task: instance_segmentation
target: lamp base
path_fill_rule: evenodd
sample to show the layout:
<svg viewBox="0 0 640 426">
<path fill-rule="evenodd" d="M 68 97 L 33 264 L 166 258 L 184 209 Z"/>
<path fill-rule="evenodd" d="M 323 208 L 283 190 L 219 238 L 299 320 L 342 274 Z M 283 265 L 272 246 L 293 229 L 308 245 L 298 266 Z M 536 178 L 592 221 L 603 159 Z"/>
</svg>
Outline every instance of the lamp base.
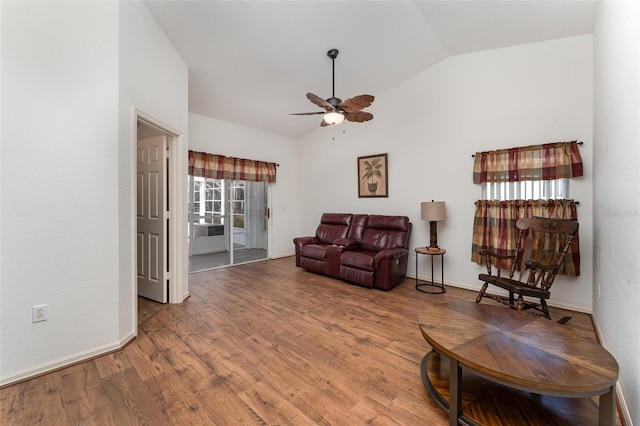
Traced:
<svg viewBox="0 0 640 426">
<path fill-rule="evenodd" d="M 426 248 L 431 249 L 435 249 L 437 250 L 439 248 L 437 244 L 437 221 L 430 221 L 430 243 L 428 247 Z"/>
</svg>

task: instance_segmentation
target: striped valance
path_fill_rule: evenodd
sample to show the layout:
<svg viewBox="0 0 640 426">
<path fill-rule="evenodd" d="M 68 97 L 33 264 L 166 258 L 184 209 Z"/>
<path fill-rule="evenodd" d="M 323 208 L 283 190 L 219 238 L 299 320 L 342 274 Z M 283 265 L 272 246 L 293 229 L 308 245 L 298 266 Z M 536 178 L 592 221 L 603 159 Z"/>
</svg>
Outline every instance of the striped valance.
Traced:
<svg viewBox="0 0 640 426">
<path fill-rule="evenodd" d="M 237 180 L 275 183 L 276 179 L 276 163 L 251 160 L 193 151 L 189 151 L 188 164 L 188 174 L 193 176 L 216 179 L 220 179 Z"/>
<path fill-rule="evenodd" d="M 539 180 L 548 180 L 583 176 L 583 165 L 576 141 L 571 141 L 521 147 L 476 153 L 473 172 L 473 182 L 477 184 L 487 182 L 509 182 Z"/>
</svg>

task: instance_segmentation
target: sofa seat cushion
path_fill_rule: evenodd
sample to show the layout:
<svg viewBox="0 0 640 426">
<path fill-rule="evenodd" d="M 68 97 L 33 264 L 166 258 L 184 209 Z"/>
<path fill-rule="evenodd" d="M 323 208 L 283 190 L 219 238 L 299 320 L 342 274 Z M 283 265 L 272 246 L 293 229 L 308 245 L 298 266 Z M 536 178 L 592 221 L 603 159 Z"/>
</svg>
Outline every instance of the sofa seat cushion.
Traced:
<svg viewBox="0 0 640 426">
<path fill-rule="evenodd" d="M 308 244 L 301 247 L 300 252 L 301 256 L 321 260 L 325 260 L 326 254 L 327 244 Z"/>
<path fill-rule="evenodd" d="M 364 251 L 358 250 L 356 251 L 347 251 L 343 252 L 340 258 L 340 262 L 342 266 L 354 268 L 367 271 L 374 271 L 374 260 L 376 253 L 374 252 Z"/>
</svg>

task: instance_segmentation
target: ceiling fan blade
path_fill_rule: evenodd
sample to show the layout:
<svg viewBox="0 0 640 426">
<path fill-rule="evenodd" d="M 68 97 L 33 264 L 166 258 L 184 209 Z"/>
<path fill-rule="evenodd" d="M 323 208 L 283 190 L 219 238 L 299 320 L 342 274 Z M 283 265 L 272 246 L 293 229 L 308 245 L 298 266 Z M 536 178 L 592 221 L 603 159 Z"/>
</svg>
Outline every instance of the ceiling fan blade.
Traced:
<svg viewBox="0 0 640 426">
<path fill-rule="evenodd" d="M 363 122 L 371 120 L 373 117 L 372 113 L 362 111 L 350 112 L 352 113 L 348 112 L 345 111 L 345 119 L 352 122 Z"/>
<path fill-rule="evenodd" d="M 314 112 L 296 113 L 290 113 L 287 115 L 313 115 L 326 114 L 326 111 L 317 111 L 319 112 Z"/>
<path fill-rule="evenodd" d="M 328 110 L 333 110 L 334 108 L 330 103 L 316 95 L 312 93 L 307 93 L 306 96 L 312 103 L 322 108 L 324 108 Z"/>
<path fill-rule="evenodd" d="M 321 127 L 323 127 L 330 126 L 329 122 L 328 124 L 324 119 L 321 121 L 321 125 L 320 123 Z"/>
<path fill-rule="evenodd" d="M 342 109 L 346 112 L 350 113 L 359 111 L 371 105 L 374 100 L 374 96 L 364 94 L 366 95 L 361 95 L 350 98 L 342 102 L 337 108 Z"/>
</svg>

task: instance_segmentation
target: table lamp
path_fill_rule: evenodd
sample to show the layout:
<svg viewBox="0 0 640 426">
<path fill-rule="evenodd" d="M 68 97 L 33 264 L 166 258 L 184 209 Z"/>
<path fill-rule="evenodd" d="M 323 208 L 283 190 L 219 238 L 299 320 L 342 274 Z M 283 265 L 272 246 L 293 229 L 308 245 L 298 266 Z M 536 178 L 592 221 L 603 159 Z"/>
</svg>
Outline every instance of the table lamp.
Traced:
<svg viewBox="0 0 640 426">
<path fill-rule="evenodd" d="M 426 248 L 431 249 L 438 249 L 437 240 L 437 221 L 442 221 L 446 219 L 446 213 L 445 202 L 441 201 L 436 202 L 432 200 L 431 202 L 421 202 L 421 219 L 430 222 L 430 245 Z"/>
</svg>

